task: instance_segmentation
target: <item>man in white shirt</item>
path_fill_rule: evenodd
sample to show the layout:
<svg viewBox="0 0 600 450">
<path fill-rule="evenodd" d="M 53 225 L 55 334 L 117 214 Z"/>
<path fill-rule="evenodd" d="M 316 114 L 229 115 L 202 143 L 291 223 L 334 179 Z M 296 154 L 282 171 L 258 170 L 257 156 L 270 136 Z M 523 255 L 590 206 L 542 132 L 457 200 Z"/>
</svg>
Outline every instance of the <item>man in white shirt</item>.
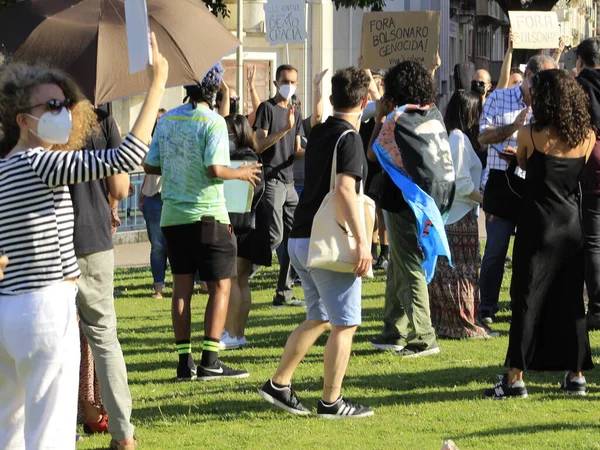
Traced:
<svg viewBox="0 0 600 450">
<path fill-rule="evenodd" d="M 498 309 L 498 300 L 504 272 L 504 264 L 510 241 L 519 213 L 520 206 L 519 179 L 525 175 L 519 170 L 515 173 L 506 161 L 503 150 L 507 147 L 517 148 L 518 130 L 529 121 L 531 100 L 530 87 L 532 77 L 541 71 L 558 68 L 556 63 L 550 56 L 538 55 L 529 60 L 522 84 L 513 88 L 494 91 L 486 100 L 480 123 L 480 132 L 479 143 L 488 146 L 487 167 L 489 174 L 485 188 L 483 207 L 486 217 L 486 228 L 487 240 L 481 268 L 480 282 L 482 322 L 491 324 Z"/>
</svg>

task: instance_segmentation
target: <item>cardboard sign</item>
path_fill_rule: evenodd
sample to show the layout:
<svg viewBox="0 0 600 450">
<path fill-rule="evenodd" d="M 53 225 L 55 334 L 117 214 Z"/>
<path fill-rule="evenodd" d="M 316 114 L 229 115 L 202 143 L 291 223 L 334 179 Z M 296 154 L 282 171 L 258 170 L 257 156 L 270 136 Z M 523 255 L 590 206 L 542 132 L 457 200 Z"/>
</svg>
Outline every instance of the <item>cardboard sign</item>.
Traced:
<svg viewBox="0 0 600 450">
<path fill-rule="evenodd" d="M 272 45 L 288 43 L 304 43 L 307 37 L 305 15 L 305 4 L 304 0 L 270 0 L 264 5 L 266 30 L 266 39 Z"/>
<path fill-rule="evenodd" d="M 558 47 L 560 36 L 560 29 L 556 12 L 528 11 L 508 11 L 513 35 L 513 47 L 516 49 L 554 49 Z"/>
<path fill-rule="evenodd" d="M 420 62 L 429 70 L 434 69 L 434 60 L 438 50 L 440 27 L 440 11 L 403 11 L 401 12 L 379 12 L 365 13 L 363 17 L 361 44 L 361 54 L 363 58 L 362 68 L 386 69 L 405 60 L 411 60 Z"/>
<path fill-rule="evenodd" d="M 125 0 L 125 7 L 126 25 L 129 65 L 130 73 L 135 73 L 145 69 L 148 64 L 152 64 L 152 52 L 150 40 L 150 33 L 146 0 Z"/>
</svg>

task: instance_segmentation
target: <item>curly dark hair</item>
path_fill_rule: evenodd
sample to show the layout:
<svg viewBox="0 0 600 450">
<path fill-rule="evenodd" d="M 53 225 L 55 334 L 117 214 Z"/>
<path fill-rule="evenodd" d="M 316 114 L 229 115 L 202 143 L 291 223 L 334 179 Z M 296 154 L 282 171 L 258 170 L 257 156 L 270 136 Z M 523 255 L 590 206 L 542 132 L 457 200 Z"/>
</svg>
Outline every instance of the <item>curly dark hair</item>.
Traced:
<svg viewBox="0 0 600 450">
<path fill-rule="evenodd" d="M 392 68 L 387 72 L 384 78 L 384 86 L 385 90 L 384 97 L 393 101 L 396 106 L 400 106 L 408 104 L 412 104 L 424 106 L 434 103 L 437 92 L 432 75 L 421 63 L 410 61 L 403 61 Z"/>
<path fill-rule="evenodd" d="M 592 128 L 591 116 L 589 110 L 589 98 L 577 81 L 564 71 L 557 69 L 552 69 L 539 72 L 532 80 L 532 110 L 534 118 L 532 124 L 534 130 L 538 132 L 547 127 L 554 127 L 557 131 L 560 139 L 572 148 L 576 147 L 584 142 Z"/>
</svg>

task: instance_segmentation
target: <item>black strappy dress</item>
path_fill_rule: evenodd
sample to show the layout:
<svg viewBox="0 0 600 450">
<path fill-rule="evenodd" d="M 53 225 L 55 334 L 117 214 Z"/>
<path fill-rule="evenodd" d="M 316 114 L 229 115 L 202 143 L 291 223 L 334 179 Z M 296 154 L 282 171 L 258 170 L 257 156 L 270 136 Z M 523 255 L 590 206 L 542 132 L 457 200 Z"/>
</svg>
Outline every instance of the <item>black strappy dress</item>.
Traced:
<svg viewBox="0 0 600 450">
<path fill-rule="evenodd" d="M 505 366 L 525 370 L 564 371 L 571 370 L 577 372 L 592 369 L 593 365 L 585 317 L 583 294 L 584 274 L 584 238 L 580 213 L 580 194 L 579 179 L 585 164 L 585 157 L 569 159 L 546 154 L 535 149 L 527 162 L 527 172 L 521 213 L 519 218 L 513 256 L 513 271 L 510 292 L 513 304 L 509 343 Z"/>
</svg>

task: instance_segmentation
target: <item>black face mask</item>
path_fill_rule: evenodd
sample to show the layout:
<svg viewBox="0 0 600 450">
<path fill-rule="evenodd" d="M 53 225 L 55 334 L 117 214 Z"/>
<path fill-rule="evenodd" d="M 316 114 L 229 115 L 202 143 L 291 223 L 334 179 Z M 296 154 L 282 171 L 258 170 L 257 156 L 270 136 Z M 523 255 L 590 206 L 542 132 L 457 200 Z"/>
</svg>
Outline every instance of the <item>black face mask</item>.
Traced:
<svg viewBox="0 0 600 450">
<path fill-rule="evenodd" d="M 475 80 L 471 81 L 471 90 L 481 96 L 485 95 L 486 91 L 486 83 L 482 81 L 473 81 Z"/>
</svg>

